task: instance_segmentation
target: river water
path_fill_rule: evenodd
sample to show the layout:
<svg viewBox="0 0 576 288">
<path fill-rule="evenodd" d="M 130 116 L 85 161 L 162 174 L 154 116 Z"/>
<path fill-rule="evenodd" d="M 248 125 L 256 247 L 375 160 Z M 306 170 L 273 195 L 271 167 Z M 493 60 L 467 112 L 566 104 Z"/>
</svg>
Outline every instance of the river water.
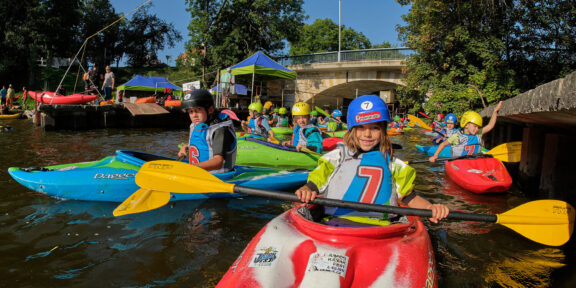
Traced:
<svg viewBox="0 0 576 288">
<path fill-rule="evenodd" d="M 174 157 L 178 146 L 187 136 L 187 130 L 136 129 L 122 130 L 115 129 L 82 131 L 44 131 L 26 120 L 6 120 L 0 124 L 15 127 L 13 131 L 0 133 L 0 287 L 213 287 L 255 234 L 272 218 L 289 208 L 290 204 L 272 200 L 253 198 L 217 199 L 178 202 L 147 213 L 115 217 L 111 214 L 117 204 L 111 203 L 58 200 L 26 189 L 11 178 L 6 169 L 12 166 L 24 167 L 49 165 L 97 160 L 113 154 L 116 149 L 136 150 Z M 437 225 L 425 221 L 435 249 L 439 276 L 439 287 L 576 287 L 574 240 L 563 247 L 548 247 L 531 241 L 502 226 L 485 223 L 445 221 Z M 431 201 L 445 203 L 453 209 L 478 213 L 501 213 L 530 200 L 514 186 L 508 193 L 497 195 L 476 195 L 463 190 L 447 179 L 442 164 L 414 164 L 418 172 L 416 191 Z M 402 145 L 404 149 L 395 151 L 402 159 L 425 159 L 413 149 L 413 144 L 427 144 L 430 137 L 413 130 L 402 136 L 393 136 L 393 142 Z"/>
</svg>

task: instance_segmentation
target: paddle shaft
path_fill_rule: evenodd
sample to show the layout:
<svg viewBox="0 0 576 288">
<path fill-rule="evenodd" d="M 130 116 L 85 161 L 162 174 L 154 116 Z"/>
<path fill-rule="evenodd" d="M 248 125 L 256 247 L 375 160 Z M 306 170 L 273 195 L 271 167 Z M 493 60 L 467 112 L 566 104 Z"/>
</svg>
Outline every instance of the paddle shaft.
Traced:
<svg viewBox="0 0 576 288">
<path fill-rule="evenodd" d="M 449 161 L 454 160 L 469 159 L 488 158 L 492 158 L 494 157 L 490 154 L 476 154 L 472 155 L 468 155 L 455 157 L 445 158 L 439 158 L 435 160 L 437 161 Z M 428 158 L 427 160 L 406 161 L 407 164 L 411 164 L 424 163 L 429 162 Z"/>
<path fill-rule="evenodd" d="M 395 206 L 379 205 L 355 202 L 333 199 L 319 197 L 309 203 L 314 204 L 351 209 L 363 211 L 370 211 L 394 214 L 403 215 L 407 215 L 423 217 L 432 217 L 432 211 L 427 209 L 419 209 Z M 258 197 L 271 198 L 285 201 L 302 202 L 295 194 L 291 193 L 253 188 L 238 186 L 234 186 L 234 192 Z M 497 223 L 498 215 L 478 214 L 467 213 L 451 211 L 447 218 L 448 219 L 456 220 L 473 221 Z"/>
</svg>

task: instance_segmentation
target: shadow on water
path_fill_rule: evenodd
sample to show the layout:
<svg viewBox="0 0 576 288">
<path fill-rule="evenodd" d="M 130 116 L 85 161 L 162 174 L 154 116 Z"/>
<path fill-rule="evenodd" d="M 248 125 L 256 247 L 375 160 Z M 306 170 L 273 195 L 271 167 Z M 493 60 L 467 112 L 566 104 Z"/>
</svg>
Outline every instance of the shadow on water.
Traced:
<svg viewBox="0 0 576 288">
<path fill-rule="evenodd" d="M 174 156 L 177 150 L 176 146 L 187 137 L 187 131 L 150 129 L 74 131 L 46 132 L 32 126 L 29 121 L 14 120 L 6 123 L 16 129 L 0 136 L 0 214 L 0 287 L 213 287 L 256 233 L 271 219 L 290 206 L 277 201 L 253 198 L 216 199 L 177 202 L 146 213 L 116 217 L 111 216 L 116 203 L 68 201 L 51 198 L 26 189 L 10 178 L 6 169 L 11 166 L 28 167 L 97 160 L 112 154 L 118 149 L 136 150 L 164 155 Z M 573 287 L 575 265 L 567 252 L 573 245 L 561 248 L 547 247 L 530 241 L 504 227 L 487 223 L 446 221 L 436 225 L 424 220 L 429 230 L 435 248 L 441 287 Z M 420 194 L 434 202 L 442 202 L 457 210 L 479 213 L 501 213 L 529 200 L 516 187 L 507 193 L 496 195 L 476 195 L 463 190 L 445 177 L 443 165 L 415 164 L 418 174 L 416 189 Z M 411 160 L 426 158 L 413 148 L 413 144 L 428 144 L 428 137 L 417 131 L 411 131 L 403 136 L 394 136 L 392 140 L 405 148 L 396 151 L 398 157 Z"/>
</svg>

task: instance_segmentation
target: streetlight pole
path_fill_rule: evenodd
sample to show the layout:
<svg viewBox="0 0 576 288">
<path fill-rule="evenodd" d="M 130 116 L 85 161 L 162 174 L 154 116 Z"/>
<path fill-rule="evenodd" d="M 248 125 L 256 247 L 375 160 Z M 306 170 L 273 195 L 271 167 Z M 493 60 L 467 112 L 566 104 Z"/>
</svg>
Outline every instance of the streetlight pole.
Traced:
<svg viewBox="0 0 576 288">
<path fill-rule="evenodd" d="M 338 62 L 341 62 L 341 0 L 339 0 L 339 13 L 338 34 Z"/>
</svg>

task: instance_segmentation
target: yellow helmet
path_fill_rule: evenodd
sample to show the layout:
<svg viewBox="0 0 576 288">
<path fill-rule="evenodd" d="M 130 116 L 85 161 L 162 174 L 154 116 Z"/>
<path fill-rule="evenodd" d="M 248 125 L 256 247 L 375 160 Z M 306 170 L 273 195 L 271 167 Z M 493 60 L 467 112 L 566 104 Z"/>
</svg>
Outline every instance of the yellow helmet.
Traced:
<svg viewBox="0 0 576 288">
<path fill-rule="evenodd" d="M 295 116 L 303 116 L 310 115 L 310 108 L 308 104 L 303 102 L 299 102 L 295 103 L 292 109 L 292 115 Z"/>
<path fill-rule="evenodd" d="M 482 127 L 483 122 L 482 118 L 480 114 L 474 111 L 468 111 L 464 113 L 461 118 L 461 126 L 462 128 L 466 126 L 468 123 L 472 123 L 477 125 L 480 127 Z"/>
</svg>

